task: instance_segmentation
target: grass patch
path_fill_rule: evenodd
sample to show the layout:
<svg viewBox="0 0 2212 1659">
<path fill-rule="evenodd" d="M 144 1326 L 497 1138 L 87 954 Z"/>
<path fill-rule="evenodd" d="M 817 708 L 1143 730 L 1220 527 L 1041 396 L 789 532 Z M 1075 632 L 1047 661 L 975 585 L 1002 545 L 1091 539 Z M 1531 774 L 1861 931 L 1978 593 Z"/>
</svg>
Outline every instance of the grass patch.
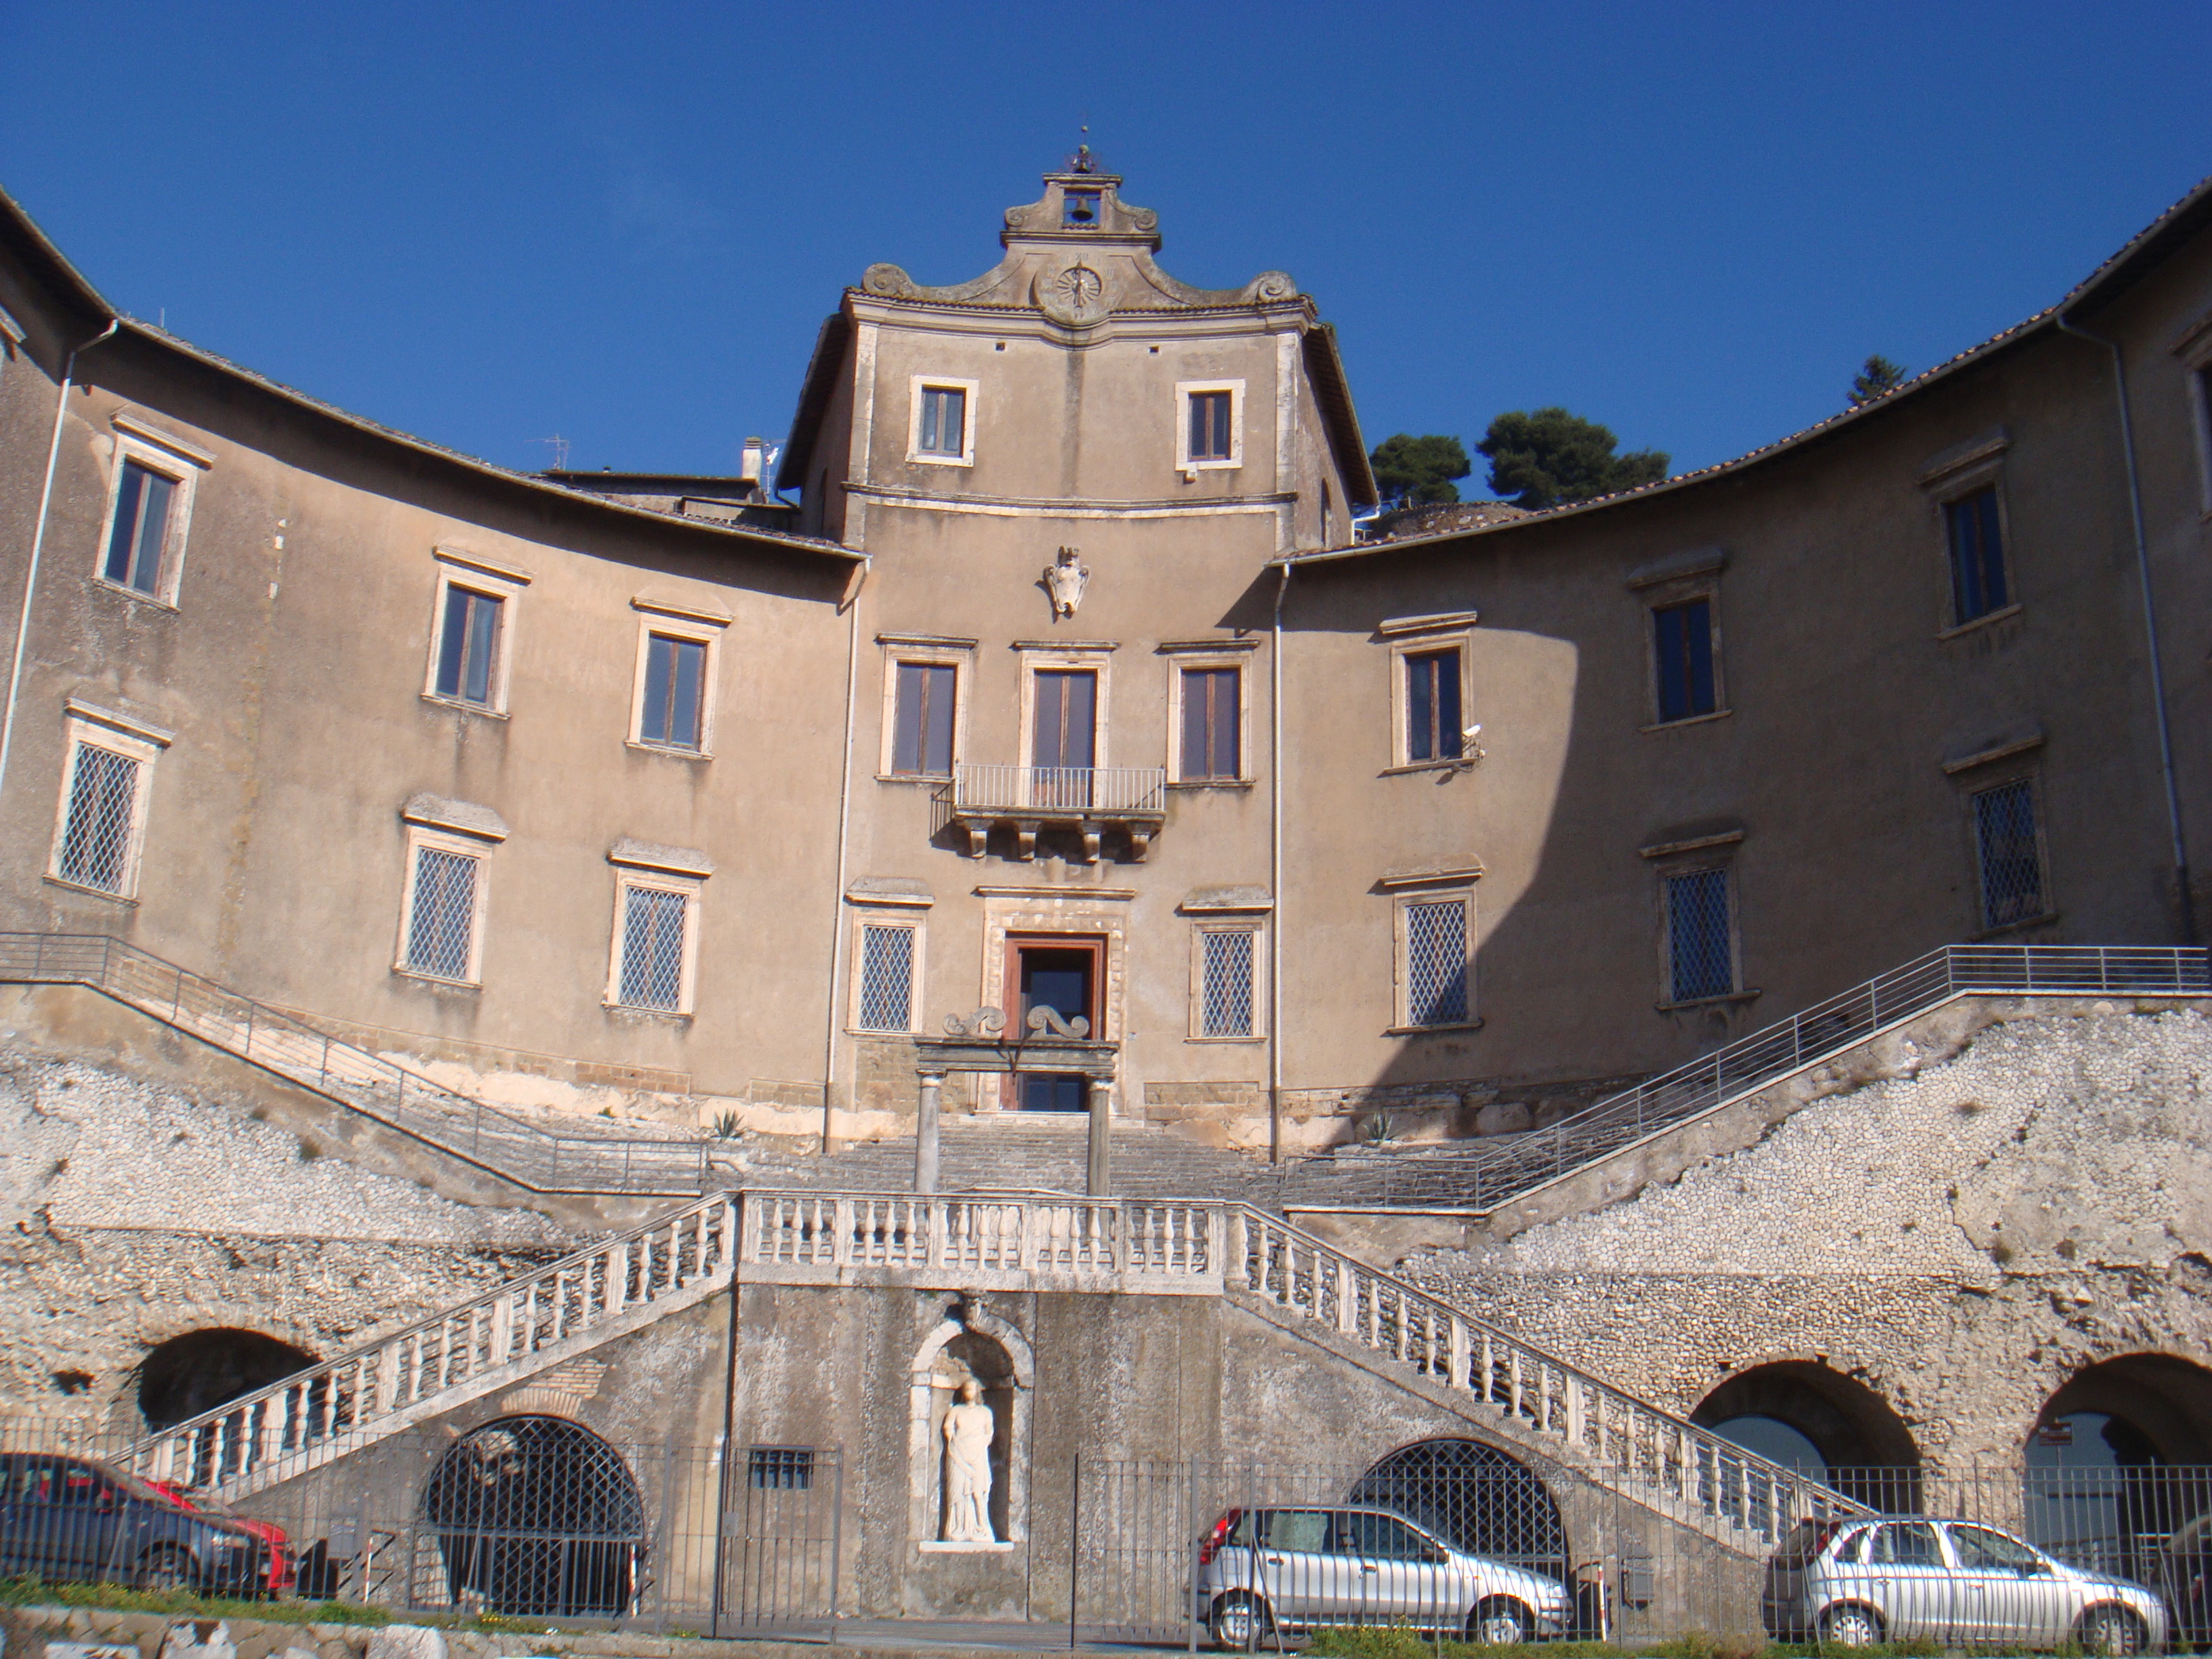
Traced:
<svg viewBox="0 0 2212 1659">
<path fill-rule="evenodd" d="M 187 1590 L 142 1591 L 112 1583 L 50 1583 L 27 1576 L 0 1578 L 0 1606 L 58 1606 L 198 1618 L 253 1620 L 293 1625 L 317 1624 L 380 1626 L 392 1623 L 392 1615 L 385 1610 L 333 1601 L 252 1600 L 199 1595 Z"/>
</svg>

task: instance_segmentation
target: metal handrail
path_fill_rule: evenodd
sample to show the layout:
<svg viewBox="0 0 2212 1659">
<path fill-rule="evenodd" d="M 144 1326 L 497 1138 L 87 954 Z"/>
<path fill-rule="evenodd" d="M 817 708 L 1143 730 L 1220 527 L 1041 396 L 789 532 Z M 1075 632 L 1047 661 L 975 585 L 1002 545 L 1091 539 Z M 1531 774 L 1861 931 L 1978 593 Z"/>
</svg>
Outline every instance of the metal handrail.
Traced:
<svg viewBox="0 0 2212 1659">
<path fill-rule="evenodd" d="M 1304 1187 L 1319 1200 L 1366 1207 L 1494 1209 L 1531 1190 L 1809 1067 L 1959 997 L 1978 994 L 2107 994 L 2133 996 L 2202 996 L 2212 993 L 2212 953 L 2201 947 L 1975 945 L 1948 945 L 1717 1049 L 1602 1099 L 1542 1129 L 1500 1139 L 1502 1146 L 1467 1152 L 1383 1154 L 1353 1170 L 1322 1156 L 1286 1174 L 1283 1192 L 1287 1202 Z"/>
<path fill-rule="evenodd" d="M 338 1039 L 288 1012 L 234 991 L 112 936 L 0 932 L 0 982 L 84 985 L 322 1097 L 533 1192 L 674 1197 L 702 1194 L 713 1180 L 710 1152 L 705 1141 L 559 1135 L 514 1117 L 386 1058 Z"/>
</svg>

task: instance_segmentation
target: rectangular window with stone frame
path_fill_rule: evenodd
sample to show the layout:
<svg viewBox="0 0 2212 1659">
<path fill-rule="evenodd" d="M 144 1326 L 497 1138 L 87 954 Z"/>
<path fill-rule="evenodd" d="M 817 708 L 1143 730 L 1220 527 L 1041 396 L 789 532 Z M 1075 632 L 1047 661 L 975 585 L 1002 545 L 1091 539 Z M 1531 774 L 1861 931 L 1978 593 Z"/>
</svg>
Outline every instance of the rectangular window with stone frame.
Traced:
<svg viewBox="0 0 2212 1659">
<path fill-rule="evenodd" d="M 1200 1041 L 1251 1041 L 1261 1036 L 1264 956 L 1260 925 L 1252 920 L 1203 923 L 1194 929 L 1191 1038 Z"/>
<path fill-rule="evenodd" d="M 2034 781 L 2023 776 L 1978 791 L 1971 796 L 1982 923 L 1984 931 L 1994 931 L 2046 919 L 2051 911 L 2045 868 L 2043 840 Z"/>
<path fill-rule="evenodd" d="M 125 901 L 137 895 L 151 783 L 156 763 L 171 740 L 171 734 L 71 700 L 63 725 L 66 758 L 46 878 L 66 885 Z"/>
</svg>

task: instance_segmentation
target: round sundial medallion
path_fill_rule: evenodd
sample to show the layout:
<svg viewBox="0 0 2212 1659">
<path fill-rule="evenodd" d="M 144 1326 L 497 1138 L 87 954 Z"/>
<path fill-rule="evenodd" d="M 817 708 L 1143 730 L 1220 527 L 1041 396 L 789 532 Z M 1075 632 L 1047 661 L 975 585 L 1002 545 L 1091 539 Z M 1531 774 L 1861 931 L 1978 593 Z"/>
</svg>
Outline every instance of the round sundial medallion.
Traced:
<svg viewBox="0 0 2212 1659">
<path fill-rule="evenodd" d="M 1078 263 L 1038 280 L 1036 285 L 1036 302 L 1049 319 L 1063 326 L 1086 326 L 1103 319 L 1108 312 L 1103 293 L 1103 281 L 1098 271 Z"/>
</svg>

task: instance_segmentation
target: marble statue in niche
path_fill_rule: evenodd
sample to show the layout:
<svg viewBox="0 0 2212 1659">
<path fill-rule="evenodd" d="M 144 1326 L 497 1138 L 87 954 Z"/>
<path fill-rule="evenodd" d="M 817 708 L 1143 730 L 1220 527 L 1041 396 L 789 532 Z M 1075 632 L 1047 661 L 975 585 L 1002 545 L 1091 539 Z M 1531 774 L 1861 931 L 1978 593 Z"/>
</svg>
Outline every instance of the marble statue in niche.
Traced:
<svg viewBox="0 0 2212 1659">
<path fill-rule="evenodd" d="M 995 1436 L 996 1419 L 991 1407 L 981 1401 L 980 1387 L 972 1375 L 961 1381 L 957 1389 L 957 1402 L 947 1409 L 940 1429 L 944 1443 L 944 1517 L 941 1534 L 942 1541 L 989 1543 L 999 1541 L 991 1524 L 990 1502 L 994 1483 L 991 1453 Z"/>
</svg>

